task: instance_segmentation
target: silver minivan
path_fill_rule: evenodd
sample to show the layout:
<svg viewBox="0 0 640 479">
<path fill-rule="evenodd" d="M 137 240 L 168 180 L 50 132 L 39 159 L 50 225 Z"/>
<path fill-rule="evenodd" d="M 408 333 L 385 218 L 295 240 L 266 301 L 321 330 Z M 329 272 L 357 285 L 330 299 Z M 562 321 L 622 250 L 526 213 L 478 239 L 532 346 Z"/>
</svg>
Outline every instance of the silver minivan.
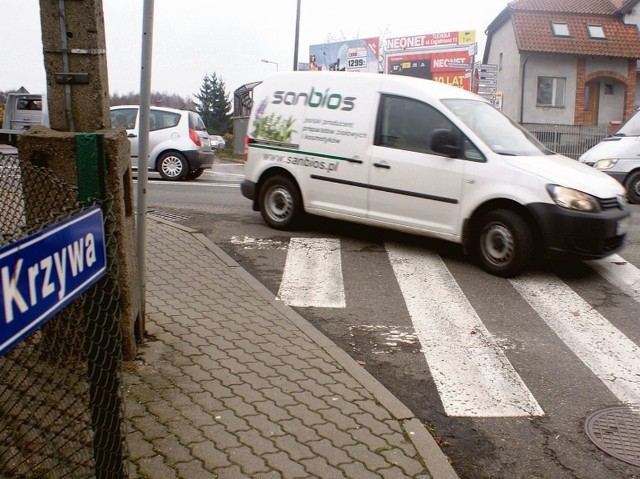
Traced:
<svg viewBox="0 0 640 479">
<path fill-rule="evenodd" d="M 160 107 L 151 107 L 149 115 L 150 126 L 149 139 L 149 156 L 148 167 L 149 171 L 157 171 L 164 179 L 176 181 L 185 179 L 190 180 L 200 177 L 206 169 L 212 168 L 214 160 L 214 151 L 211 146 L 210 138 L 202 119 L 196 112 Z M 112 127 L 124 127 L 130 140 L 132 167 L 137 170 L 138 165 L 139 117 L 139 105 L 123 105 L 111 107 L 110 115 Z"/>
<path fill-rule="evenodd" d="M 625 186 L 629 202 L 640 205 L 640 109 L 624 122 L 615 134 L 604 139 L 587 151 L 579 158 L 580 162 L 594 167 L 608 174 Z"/>
</svg>

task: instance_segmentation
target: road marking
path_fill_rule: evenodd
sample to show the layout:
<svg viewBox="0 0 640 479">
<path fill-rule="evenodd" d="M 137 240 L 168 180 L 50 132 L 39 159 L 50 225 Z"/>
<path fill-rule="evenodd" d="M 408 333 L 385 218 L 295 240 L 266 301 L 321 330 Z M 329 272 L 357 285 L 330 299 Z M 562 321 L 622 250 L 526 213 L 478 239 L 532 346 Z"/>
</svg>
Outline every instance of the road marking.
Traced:
<svg viewBox="0 0 640 479">
<path fill-rule="evenodd" d="M 486 328 L 440 257 L 422 249 L 413 249 L 390 243 L 385 245 L 400 288 L 447 415 L 465 417 L 493 417 L 540 416 L 544 413 L 491 334 Z"/>
<path fill-rule="evenodd" d="M 574 353 L 586 365 L 597 375 L 621 402 L 628 403 L 638 403 L 640 399 L 640 349 L 560 279 L 551 275 L 527 274 L 509 281 L 555 333 Z"/>
<path fill-rule="evenodd" d="M 315 238 L 291 238 L 278 296 L 284 303 L 291 306 L 304 307 L 345 308 L 346 304 L 342 272 L 340 242 L 338 239 Z"/>
<path fill-rule="evenodd" d="M 166 186 L 179 186 L 177 187 L 186 186 L 215 187 L 236 188 L 240 188 L 240 184 L 234 183 L 211 183 L 197 180 L 193 181 L 187 181 L 183 180 L 178 182 L 173 182 L 164 180 L 154 179 L 149 179 L 147 184 L 156 184 Z M 138 179 L 133 179 L 132 181 L 133 185 L 138 183 Z"/>
<path fill-rule="evenodd" d="M 636 301 L 640 303 L 640 270 L 620 256 L 615 254 L 603 259 L 587 262 L 588 265 L 611 283 Z"/>
</svg>

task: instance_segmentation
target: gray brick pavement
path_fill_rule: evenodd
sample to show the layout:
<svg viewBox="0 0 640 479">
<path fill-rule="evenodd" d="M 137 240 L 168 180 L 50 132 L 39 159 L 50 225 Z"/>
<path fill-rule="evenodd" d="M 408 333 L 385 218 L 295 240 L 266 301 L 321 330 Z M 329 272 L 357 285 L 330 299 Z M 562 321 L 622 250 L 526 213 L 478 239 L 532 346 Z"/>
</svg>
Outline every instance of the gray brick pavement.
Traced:
<svg viewBox="0 0 640 479">
<path fill-rule="evenodd" d="M 378 478 L 453 479 L 458 478 L 431 436 L 409 410 L 345 353 L 293 311 L 275 300 L 269 292 L 218 248 L 196 232 L 150 217 L 147 222 L 147 338 L 137 361 L 125 365 L 125 407 L 130 478 L 168 479 L 245 478 L 340 478 L 355 479 Z"/>
</svg>

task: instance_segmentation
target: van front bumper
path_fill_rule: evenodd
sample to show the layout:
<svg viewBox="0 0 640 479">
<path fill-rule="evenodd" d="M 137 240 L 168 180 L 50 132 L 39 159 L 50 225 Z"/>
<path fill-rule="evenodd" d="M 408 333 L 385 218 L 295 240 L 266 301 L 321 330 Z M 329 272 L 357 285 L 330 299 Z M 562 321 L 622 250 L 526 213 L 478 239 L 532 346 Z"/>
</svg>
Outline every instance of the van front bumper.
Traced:
<svg viewBox="0 0 640 479">
<path fill-rule="evenodd" d="M 552 204 L 539 203 L 528 206 L 540 226 L 543 245 L 543 253 L 548 257 L 568 257 L 578 259 L 595 259 L 604 257 L 614 253 L 623 247 L 630 220 L 630 211 L 627 205 L 598 212 L 590 213 L 566 209 Z"/>
</svg>

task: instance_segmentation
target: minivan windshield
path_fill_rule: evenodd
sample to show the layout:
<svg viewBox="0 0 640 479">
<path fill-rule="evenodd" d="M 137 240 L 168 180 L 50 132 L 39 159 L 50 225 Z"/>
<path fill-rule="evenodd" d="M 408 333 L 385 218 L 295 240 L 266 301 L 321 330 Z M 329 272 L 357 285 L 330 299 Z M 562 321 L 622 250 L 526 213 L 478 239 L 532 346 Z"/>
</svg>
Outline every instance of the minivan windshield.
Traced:
<svg viewBox="0 0 640 479">
<path fill-rule="evenodd" d="M 619 137 L 630 136 L 640 136 L 640 109 L 624 122 L 618 130 L 613 136 Z"/>
<path fill-rule="evenodd" d="M 550 155 L 554 154 L 527 131 L 489 104 L 482 101 L 465 99 L 445 99 L 441 102 L 482 139 L 485 144 L 498 154 L 512 156 L 529 156 Z"/>
</svg>

